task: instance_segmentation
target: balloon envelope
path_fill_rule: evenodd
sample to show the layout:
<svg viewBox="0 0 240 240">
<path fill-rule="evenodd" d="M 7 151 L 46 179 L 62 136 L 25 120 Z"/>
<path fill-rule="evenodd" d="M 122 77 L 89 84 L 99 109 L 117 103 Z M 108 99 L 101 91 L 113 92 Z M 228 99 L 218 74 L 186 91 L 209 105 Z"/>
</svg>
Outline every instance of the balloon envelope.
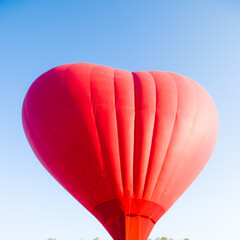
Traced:
<svg viewBox="0 0 240 240">
<path fill-rule="evenodd" d="M 192 80 L 178 74 L 158 71 L 142 72 L 130 72 L 87 63 L 61 65 L 54 68 L 40 76 L 31 86 L 25 98 L 22 111 L 23 125 L 28 140 L 34 152 L 42 164 L 59 183 L 100 221 L 113 238 L 117 240 L 146 240 L 154 225 L 190 185 L 201 171 L 210 157 L 216 142 L 218 129 L 218 124 L 216 108 L 210 96 L 199 84 Z"/>
</svg>

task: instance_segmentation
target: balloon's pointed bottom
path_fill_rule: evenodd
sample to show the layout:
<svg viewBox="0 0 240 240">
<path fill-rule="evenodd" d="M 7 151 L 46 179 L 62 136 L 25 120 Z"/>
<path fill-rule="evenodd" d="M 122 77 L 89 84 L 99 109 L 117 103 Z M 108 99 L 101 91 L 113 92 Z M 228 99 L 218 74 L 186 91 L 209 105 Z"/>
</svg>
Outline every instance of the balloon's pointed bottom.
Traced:
<svg viewBox="0 0 240 240">
<path fill-rule="evenodd" d="M 122 203 L 126 204 L 121 204 L 118 200 L 114 200 L 106 202 L 97 206 L 94 210 L 93 214 L 98 218 L 105 228 L 113 238 L 115 240 L 147 240 L 150 233 L 158 219 L 165 213 L 164 209 L 160 206 L 152 202 L 144 200 L 128 200 Z"/>
<path fill-rule="evenodd" d="M 125 219 L 125 240 L 146 240 L 155 224 L 150 218 L 147 218 L 139 216 L 126 216 Z"/>
<path fill-rule="evenodd" d="M 112 235 L 113 239 L 120 240 L 146 240 L 154 226 L 154 224 L 149 218 L 138 216 L 126 216 L 116 221 L 114 221 L 116 226 L 114 226 L 114 231 Z M 118 233 L 115 229 L 119 229 Z M 109 227 L 112 228 L 113 226 Z"/>
</svg>

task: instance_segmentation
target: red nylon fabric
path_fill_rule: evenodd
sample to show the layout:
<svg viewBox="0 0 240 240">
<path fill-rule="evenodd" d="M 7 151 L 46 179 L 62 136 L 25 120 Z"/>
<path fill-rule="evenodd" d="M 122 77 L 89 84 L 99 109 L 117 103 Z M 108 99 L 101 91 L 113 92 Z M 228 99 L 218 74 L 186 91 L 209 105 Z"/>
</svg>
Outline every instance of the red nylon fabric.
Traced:
<svg viewBox="0 0 240 240">
<path fill-rule="evenodd" d="M 216 142 L 218 131 L 218 121 L 216 108 L 211 98 L 205 90 L 196 82 L 179 74 L 157 71 L 132 73 L 122 70 L 115 70 L 109 67 L 85 63 L 78 63 L 58 66 L 41 75 L 31 86 L 24 100 L 22 114 L 23 125 L 28 140 L 34 152 L 42 164 L 59 183 L 100 221 L 115 240 L 146 240 L 154 225 L 161 217 L 183 193 L 198 175 L 206 164 L 212 153 Z"/>
</svg>

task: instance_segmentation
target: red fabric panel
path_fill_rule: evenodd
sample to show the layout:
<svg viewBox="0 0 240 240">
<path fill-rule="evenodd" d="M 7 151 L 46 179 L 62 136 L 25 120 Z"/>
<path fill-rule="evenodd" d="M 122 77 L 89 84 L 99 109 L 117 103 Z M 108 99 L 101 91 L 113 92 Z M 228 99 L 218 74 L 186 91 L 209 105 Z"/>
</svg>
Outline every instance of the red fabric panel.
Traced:
<svg viewBox="0 0 240 240">
<path fill-rule="evenodd" d="M 154 225 L 161 217 L 183 193 L 201 171 L 210 157 L 216 142 L 218 130 L 218 122 L 216 108 L 210 96 L 201 86 L 192 80 L 177 74 L 157 71 L 131 73 L 127 71 L 86 63 L 61 65 L 41 75 L 31 86 L 25 98 L 22 112 L 23 126 L 28 140 L 34 152 L 43 165 L 57 181 L 98 219 L 104 226 L 114 239 L 123 240 L 146 240 Z"/>
<path fill-rule="evenodd" d="M 146 72 L 137 72 L 133 74 L 134 80 L 135 102 L 135 123 L 134 156 L 134 181 L 133 183 L 134 197 L 138 198 L 142 198 L 148 166 L 148 162 L 150 154 L 151 148 L 153 131 L 154 127 L 156 107 L 156 90 L 155 83 L 153 79 L 152 75 Z"/>
<path fill-rule="evenodd" d="M 134 86 L 133 77 L 131 73 L 126 71 L 120 70 L 115 70 L 114 75 L 115 102 L 118 133 L 119 149 L 122 177 L 122 181 L 124 193 L 124 197 L 129 197 L 133 195 L 133 167 L 134 145 L 134 134 L 135 112 L 135 101 Z"/>
<path fill-rule="evenodd" d="M 156 88 L 156 110 L 154 130 L 152 139 L 152 143 L 151 152 L 148 165 L 148 172 L 145 185 L 144 191 L 144 199 L 151 199 L 154 190 L 157 183 L 164 161 L 168 148 L 175 120 L 177 105 L 177 93 L 175 81 L 167 73 L 161 72 L 150 72 L 152 75 L 155 82 Z"/>
</svg>

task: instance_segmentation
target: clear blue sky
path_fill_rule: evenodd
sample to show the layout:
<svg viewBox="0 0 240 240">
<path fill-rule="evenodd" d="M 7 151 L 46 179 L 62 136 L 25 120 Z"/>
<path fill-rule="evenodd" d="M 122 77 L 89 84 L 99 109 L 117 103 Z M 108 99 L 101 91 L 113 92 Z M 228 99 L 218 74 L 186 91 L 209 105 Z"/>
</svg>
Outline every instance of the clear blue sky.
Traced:
<svg viewBox="0 0 240 240">
<path fill-rule="evenodd" d="M 58 0 L 26 1 L 0 1 L 0 171 L 0 239 L 9 240 L 45 240 L 49 237 L 54 237 L 58 240 L 90 240 L 97 236 L 102 240 L 110 240 L 110 236 L 98 222 L 48 174 L 35 157 L 26 140 L 21 124 L 21 108 L 24 97 L 30 85 L 40 74 L 57 65 L 76 62 L 90 62 L 133 71 L 140 70 L 157 70 L 177 72 L 195 80 L 205 87 L 215 101 L 218 110 L 220 126 L 217 145 L 208 165 L 193 184 L 156 225 L 150 237 L 154 239 L 158 236 L 165 236 L 180 240 L 187 236 L 192 240 L 214 240 L 237 239 L 240 234 L 240 153 L 240 107 L 240 80 L 239 76 L 240 64 L 240 3 L 236 0 L 167 1 L 155 0 L 143 1 L 139 0 L 103 1 L 98 0 L 80 1 L 74 0 L 62 1 Z"/>
</svg>

